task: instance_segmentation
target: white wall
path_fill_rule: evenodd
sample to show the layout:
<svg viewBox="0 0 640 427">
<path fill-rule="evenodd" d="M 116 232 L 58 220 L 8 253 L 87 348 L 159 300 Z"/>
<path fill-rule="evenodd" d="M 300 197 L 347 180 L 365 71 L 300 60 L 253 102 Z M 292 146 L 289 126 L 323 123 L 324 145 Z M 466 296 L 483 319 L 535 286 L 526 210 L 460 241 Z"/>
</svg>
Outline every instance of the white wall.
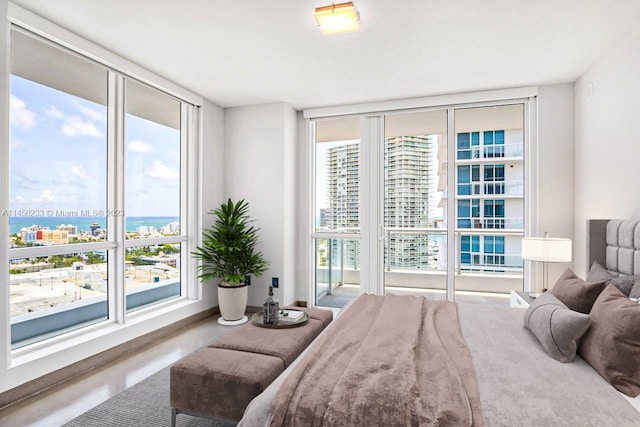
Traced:
<svg viewBox="0 0 640 427">
<path fill-rule="evenodd" d="M 640 26 L 636 28 L 615 45 L 577 81 L 575 101 L 576 114 L 575 173 L 576 190 L 575 209 L 575 235 L 574 260 L 577 274 L 585 274 L 587 270 L 586 233 L 586 220 L 591 219 L 640 219 L 640 187 L 637 176 L 640 160 Z M 591 87 L 594 93 L 590 98 Z"/>
<path fill-rule="evenodd" d="M 525 213 L 537 216 L 537 236 L 543 236 L 545 231 L 552 237 L 563 237 L 573 239 L 574 217 L 574 85 L 570 83 L 561 85 L 539 86 L 537 104 L 538 166 L 537 177 L 538 181 L 537 212 Z M 572 263 L 549 264 L 549 284 L 550 288 L 566 268 L 572 268 Z M 542 282 L 540 263 L 536 263 L 540 273 L 540 282 Z"/>
<path fill-rule="evenodd" d="M 224 110 L 206 99 L 202 109 L 203 115 L 203 121 L 202 125 L 203 137 L 200 178 L 201 204 L 202 219 L 201 223 L 203 228 L 213 225 L 213 217 L 207 213 L 218 207 L 225 200 L 224 151 Z M 217 294 L 217 288 L 215 283 L 204 283 L 203 288 L 203 299 L 213 306 L 218 305 Z M 198 237 L 202 234 L 202 229 L 197 232 Z"/>
<path fill-rule="evenodd" d="M 515 255 L 517 256 L 521 254 L 522 245 L 521 242 L 521 238 L 518 236 L 505 236 L 505 255 L 510 256 Z"/>
<path fill-rule="evenodd" d="M 261 228 L 259 249 L 271 265 L 261 278 L 253 278 L 248 301 L 249 305 L 260 306 L 266 297 L 272 277 L 279 277 L 279 288 L 273 291 L 281 304 L 290 304 L 296 300 L 295 266 L 296 258 L 296 213 L 297 206 L 295 198 L 296 175 L 296 111 L 282 102 L 225 109 L 225 193 L 234 200 L 244 199 L 249 202 L 251 216 L 257 221 L 256 225 Z"/>
<path fill-rule="evenodd" d="M 504 162 L 505 168 L 505 182 L 509 183 L 510 182 L 519 182 L 522 187 L 524 177 L 523 172 L 523 162 Z M 510 190 L 504 189 L 508 192 Z M 522 192 L 519 193 L 522 194 Z"/>
</svg>

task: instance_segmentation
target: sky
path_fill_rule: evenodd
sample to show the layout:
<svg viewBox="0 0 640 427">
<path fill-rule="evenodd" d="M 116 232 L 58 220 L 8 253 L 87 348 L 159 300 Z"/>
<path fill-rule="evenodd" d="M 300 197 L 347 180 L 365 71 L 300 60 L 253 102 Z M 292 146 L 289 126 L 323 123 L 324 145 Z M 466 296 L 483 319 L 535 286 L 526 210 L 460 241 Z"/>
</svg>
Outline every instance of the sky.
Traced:
<svg viewBox="0 0 640 427">
<path fill-rule="evenodd" d="M 10 81 L 10 171 L 9 207 L 11 211 L 28 210 L 50 212 L 56 213 L 61 211 L 106 210 L 107 160 L 107 107 L 22 78 L 12 74 Z M 126 126 L 127 164 L 125 215 L 130 216 L 178 216 L 180 192 L 180 134 L 178 130 L 127 114 Z"/>
</svg>

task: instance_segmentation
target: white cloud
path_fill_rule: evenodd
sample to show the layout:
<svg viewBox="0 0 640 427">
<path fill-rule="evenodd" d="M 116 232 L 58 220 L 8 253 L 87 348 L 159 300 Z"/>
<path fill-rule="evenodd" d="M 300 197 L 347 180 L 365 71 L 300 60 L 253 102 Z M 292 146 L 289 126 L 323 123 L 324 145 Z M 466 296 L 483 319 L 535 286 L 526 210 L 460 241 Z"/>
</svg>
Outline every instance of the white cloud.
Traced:
<svg viewBox="0 0 640 427">
<path fill-rule="evenodd" d="M 27 202 L 25 198 L 22 196 L 19 195 L 15 197 L 15 201 L 18 203 L 23 203 Z"/>
<path fill-rule="evenodd" d="M 89 175 L 86 171 L 83 165 L 75 165 L 70 168 L 71 173 L 80 178 L 84 179 L 89 177 Z"/>
<path fill-rule="evenodd" d="M 73 102 L 77 109 L 89 119 L 86 119 L 78 115 L 70 116 L 62 112 L 52 105 L 45 110 L 45 115 L 51 118 L 64 121 L 61 130 L 63 135 L 72 137 L 79 136 L 87 136 L 102 137 L 103 133 L 92 121 L 106 121 L 106 117 L 100 112 L 84 106 L 74 100 Z"/>
<path fill-rule="evenodd" d="M 24 101 L 12 94 L 10 96 L 10 125 L 24 130 L 28 130 L 36 124 L 36 113 L 28 109 Z"/>
<path fill-rule="evenodd" d="M 179 173 L 176 170 L 169 167 L 159 160 L 153 162 L 151 167 L 147 168 L 146 175 L 152 178 L 163 179 L 169 180 L 172 179 L 176 179 L 179 177 Z"/>
<path fill-rule="evenodd" d="M 56 119 L 64 119 L 65 115 L 55 107 L 52 105 L 45 110 L 45 115 L 48 117 Z"/>
<path fill-rule="evenodd" d="M 25 144 L 24 140 L 17 138 L 14 137 L 10 139 L 10 149 L 15 149 L 21 147 L 23 147 Z"/>
<path fill-rule="evenodd" d="M 144 153 L 148 153 L 152 151 L 153 147 L 149 144 L 145 142 L 137 140 L 134 140 L 129 142 L 128 146 L 128 150 L 133 152 Z"/>
<path fill-rule="evenodd" d="M 56 199 L 51 190 L 47 189 L 46 189 L 41 192 L 41 193 L 39 197 L 33 199 L 33 202 L 37 203 L 46 202 L 52 202 L 56 201 Z"/>
<path fill-rule="evenodd" d="M 68 136 L 87 136 L 102 137 L 103 135 L 97 127 L 93 123 L 86 121 L 81 118 L 77 116 L 66 117 L 62 130 L 63 135 Z"/>
<path fill-rule="evenodd" d="M 75 100 L 73 100 L 74 105 L 79 112 L 84 115 L 88 118 L 92 120 L 102 122 L 106 122 L 106 115 L 99 111 L 83 105 Z"/>
</svg>

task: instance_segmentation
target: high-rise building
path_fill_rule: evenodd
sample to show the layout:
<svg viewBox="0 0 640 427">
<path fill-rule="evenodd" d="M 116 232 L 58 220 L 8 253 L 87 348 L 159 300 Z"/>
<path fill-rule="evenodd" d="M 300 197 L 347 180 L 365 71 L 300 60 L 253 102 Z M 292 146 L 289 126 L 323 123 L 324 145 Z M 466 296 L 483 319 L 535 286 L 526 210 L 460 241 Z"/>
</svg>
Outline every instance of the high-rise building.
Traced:
<svg viewBox="0 0 640 427">
<path fill-rule="evenodd" d="M 359 143 L 355 142 L 329 148 L 327 156 L 327 175 L 329 206 L 326 212 L 326 225 L 332 229 L 351 229 L 359 227 L 359 168 L 360 148 Z"/>
<path fill-rule="evenodd" d="M 456 157 L 455 161 L 457 177 L 455 196 L 457 208 L 456 229 L 475 229 L 474 233 L 461 233 L 459 243 L 461 269 L 469 271 L 494 272 L 522 272 L 521 250 L 520 246 L 521 236 L 504 234 L 504 230 L 519 231 L 524 230 L 523 215 L 524 210 L 523 171 L 523 129 L 481 129 L 473 132 L 461 132 L 456 134 Z"/>
<path fill-rule="evenodd" d="M 385 200 L 384 219 L 385 227 L 390 230 L 387 241 L 386 262 L 388 266 L 403 268 L 437 268 L 437 243 L 425 234 L 408 232 L 393 229 L 421 228 L 433 227 L 436 204 L 435 194 L 437 182 L 437 161 L 436 157 L 438 136 L 402 136 L 385 139 Z M 347 143 L 329 149 L 327 156 L 327 175 L 329 206 L 324 213 L 323 223 L 331 229 L 348 231 L 359 227 L 359 169 L 360 147 L 358 143 Z M 347 266 L 356 266 L 359 248 L 356 241 L 347 241 L 343 246 L 332 248 L 333 256 L 340 256 Z"/>
<path fill-rule="evenodd" d="M 359 171 L 360 145 L 356 141 L 328 149 L 327 154 L 327 178 L 329 205 L 324 211 L 324 224 L 328 229 L 346 231 L 357 229 L 360 225 L 359 216 Z M 333 239 L 328 239 L 328 257 L 332 260 L 341 260 L 342 267 L 347 266 L 357 270 L 360 250 L 358 242 L 353 240 L 341 241 Z"/>
<path fill-rule="evenodd" d="M 385 139 L 385 164 L 384 223 L 387 230 L 402 228 L 422 228 L 433 227 L 434 223 L 437 160 L 436 156 L 438 141 L 438 135 L 430 136 L 402 136 Z M 432 238 L 423 233 L 409 234 L 405 232 L 388 232 L 387 250 L 385 254 L 387 266 L 402 268 L 437 268 L 437 244 Z"/>
</svg>

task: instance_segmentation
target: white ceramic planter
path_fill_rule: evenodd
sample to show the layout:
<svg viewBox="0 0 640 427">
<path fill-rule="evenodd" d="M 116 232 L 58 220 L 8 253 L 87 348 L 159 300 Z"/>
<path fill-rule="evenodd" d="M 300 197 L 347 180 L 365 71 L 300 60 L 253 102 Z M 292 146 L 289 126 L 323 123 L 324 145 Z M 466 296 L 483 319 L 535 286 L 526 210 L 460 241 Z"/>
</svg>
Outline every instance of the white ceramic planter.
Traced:
<svg viewBox="0 0 640 427">
<path fill-rule="evenodd" d="M 239 321 L 246 317 L 244 315 L 246 309 L 248 296 L 248 285 L 244 285 L 231 287 L 226 287 L 219 285 L 218 288 L 218 300 L 221 318 L 229 322 Z"/>
</svg>

